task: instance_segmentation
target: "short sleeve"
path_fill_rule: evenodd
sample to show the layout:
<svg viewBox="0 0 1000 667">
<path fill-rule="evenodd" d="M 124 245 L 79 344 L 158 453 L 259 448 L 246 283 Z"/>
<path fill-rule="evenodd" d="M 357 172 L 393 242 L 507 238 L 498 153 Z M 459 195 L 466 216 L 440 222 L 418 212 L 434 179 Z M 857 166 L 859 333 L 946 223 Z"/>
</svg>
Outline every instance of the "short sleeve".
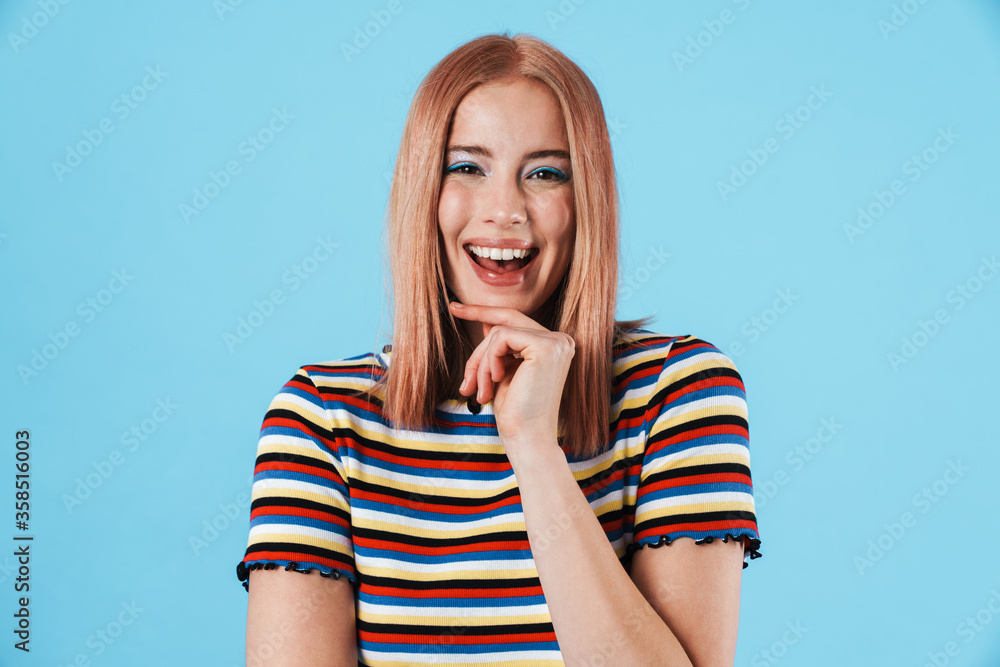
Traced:
<svg viewBox="0 0 1000 667">
<path fill-rule="evenodd" d="M 670 344 L 661 370 L 654 385 L 647 410 L 648 430 L 637 493 L 633 543 L 629 548 L 630 552 L 647 545 L 657 547 L 681 537 L 690 537 L 700 544 L 717 540 L 743 539 L 745 569 L 749 560 L 761 557 L 751 478 L 747 407 L 744 384 L 735 364 L 714 346 L 703 340 L 689 336 L 676 339 Z"/>
<path fill-rule="evenodd" d="M 323 576 L 338 578 L 345 577 L 354 585 L 358 584 L 351 527 L 350 497 L 344 468 L 328 414 L 318 390 L 303 366 L 284 386 L 270 404 L 260 430 L 252 485 L 248 544 L 243 559 L 237 566 L 237 576 L 249 592 L 249 570 L 282 568 L 307 573 L 317 568 Z"/>
</svg>

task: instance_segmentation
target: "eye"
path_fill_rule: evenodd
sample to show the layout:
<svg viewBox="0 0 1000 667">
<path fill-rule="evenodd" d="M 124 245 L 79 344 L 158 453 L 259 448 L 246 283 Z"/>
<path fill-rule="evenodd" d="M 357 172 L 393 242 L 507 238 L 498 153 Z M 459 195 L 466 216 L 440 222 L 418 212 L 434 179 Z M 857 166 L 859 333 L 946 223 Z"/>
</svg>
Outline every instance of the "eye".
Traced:
<svg viewBox="0 0 1000 667">
<path fill-rule="evenodd" d="M 473 174 L 479 170 L 475 164 L 468 162 L 462 162 L 450 166 L 446 168 L 445 173 L 448 174 L 454 173 L 461 174 Z"/>
<path fill-rule="evenodd" d="M 537 180 L 562 182 L 563 181 L 568 180 L 568 176 L 557 169 L 545 167 L 534 171 L 527 177 L 530 178 L 533 176 L 538 176 Z"/>
</svg>

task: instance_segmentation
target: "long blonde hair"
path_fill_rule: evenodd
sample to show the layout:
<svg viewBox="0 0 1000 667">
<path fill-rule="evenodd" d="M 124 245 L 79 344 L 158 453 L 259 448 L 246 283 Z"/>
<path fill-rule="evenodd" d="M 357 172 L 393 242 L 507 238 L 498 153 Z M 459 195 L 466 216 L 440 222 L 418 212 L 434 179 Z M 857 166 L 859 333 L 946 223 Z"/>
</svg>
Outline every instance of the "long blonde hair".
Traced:
<svg viewBox="0 0 1000 667">
<path fill-rule="evenodd" d="M 476 86 L 509 76 L 527 77 L 547 85 L 558 99 L 566 124 L 573 170 L 576 235 L 572 259 L 566 275 L 540 313 L 540 325 L 572 335 L 576 350 L 564 389 L 561 404 L 562 444 L 578 458 L 590 458 L 604 449 L 610 437 L 613 344 L 618 340 L 630 339 L 627 329 L 645 326 L 650 318 L 617 322 L 614 318 L 618 284 L 619 218 L 616 181 L 609 134 L 601 102 L 593 83 L 575 63 L 549 44 L 530 35 L 489 34 L 469 41 L 445 56 L 421 82 L 411 104 L 402 135 L 387 207 L 388 253 L 394 293 L 391 362 L 388 369 L 366 393 L 382 400 L 384 416 L 404 428 L 424 427 L 436 423 L 435 408 L 445 398 L 462 398 L 457 389 L 473 345 L 447 308 L 448 292 L 445 284 L 438 239 L 437 214 L 446 147 L 452 117 L 461 100 Z"/>
</svg>

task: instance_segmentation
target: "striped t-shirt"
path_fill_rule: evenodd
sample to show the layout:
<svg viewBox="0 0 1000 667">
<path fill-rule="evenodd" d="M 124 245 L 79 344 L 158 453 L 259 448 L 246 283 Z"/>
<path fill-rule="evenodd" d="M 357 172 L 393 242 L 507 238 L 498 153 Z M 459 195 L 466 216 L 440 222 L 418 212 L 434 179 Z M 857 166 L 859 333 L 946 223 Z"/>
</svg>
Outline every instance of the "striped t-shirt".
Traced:
<svg viewBox="0 0 1000 667">
<path fill-rule="evenodd" d="M 348 579 L 354 587 L 359 664 L 375 667 L 430 664 L 559 665 L 563 663 L 527 537 L 517 481 L 501 444 L 490 402 L 480 407 L 463 399 L 447 399 L 436 407 L 437 424 L 418 430 L 398 430 L 383 417 L 380 401 L 352 395 L 372 385 L 391 364 L 391 345 L 381 352 L 301 367 L 271 402 L 262 424 L 254 468 L 248 546 L 236 572 L 248 591 L 249 569 L 280 567 Z M 733 362 L 713 345 L 692 336 L 665 336 L 643 329 L 632 329 L 633 340 L 615 342 L 611 436 L 605 452 L 580 461 L 563 445 L 572 472 L 627 572 L 636 548 L 662 545 L 684 535 L 700 543 L 745 537 L 743 568 L 760 555 L 750 467 L 745 387 Z"/>
</svg>

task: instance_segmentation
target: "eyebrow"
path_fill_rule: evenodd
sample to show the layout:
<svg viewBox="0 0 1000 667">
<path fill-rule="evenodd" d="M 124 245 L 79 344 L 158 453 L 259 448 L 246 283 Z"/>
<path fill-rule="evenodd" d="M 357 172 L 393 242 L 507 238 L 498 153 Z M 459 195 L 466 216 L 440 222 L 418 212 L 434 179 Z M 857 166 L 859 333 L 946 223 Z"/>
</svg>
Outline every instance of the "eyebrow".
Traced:
<svg viewBox="0 0 1000 667">
<path fill-rule="evenodd" d="M 447 153 L 458 152 L 463 152 L 489 159 L 494 157 L 491 151 L 483 147 L 476 145 L 454 145 L 447 148 Z M 570 156 L 567 151 L 552 149 L 546 149 L 529 153 L 524 156 L 524 159 L 529 160 L 552 157 L 569 160 Z"/>
</svg>

